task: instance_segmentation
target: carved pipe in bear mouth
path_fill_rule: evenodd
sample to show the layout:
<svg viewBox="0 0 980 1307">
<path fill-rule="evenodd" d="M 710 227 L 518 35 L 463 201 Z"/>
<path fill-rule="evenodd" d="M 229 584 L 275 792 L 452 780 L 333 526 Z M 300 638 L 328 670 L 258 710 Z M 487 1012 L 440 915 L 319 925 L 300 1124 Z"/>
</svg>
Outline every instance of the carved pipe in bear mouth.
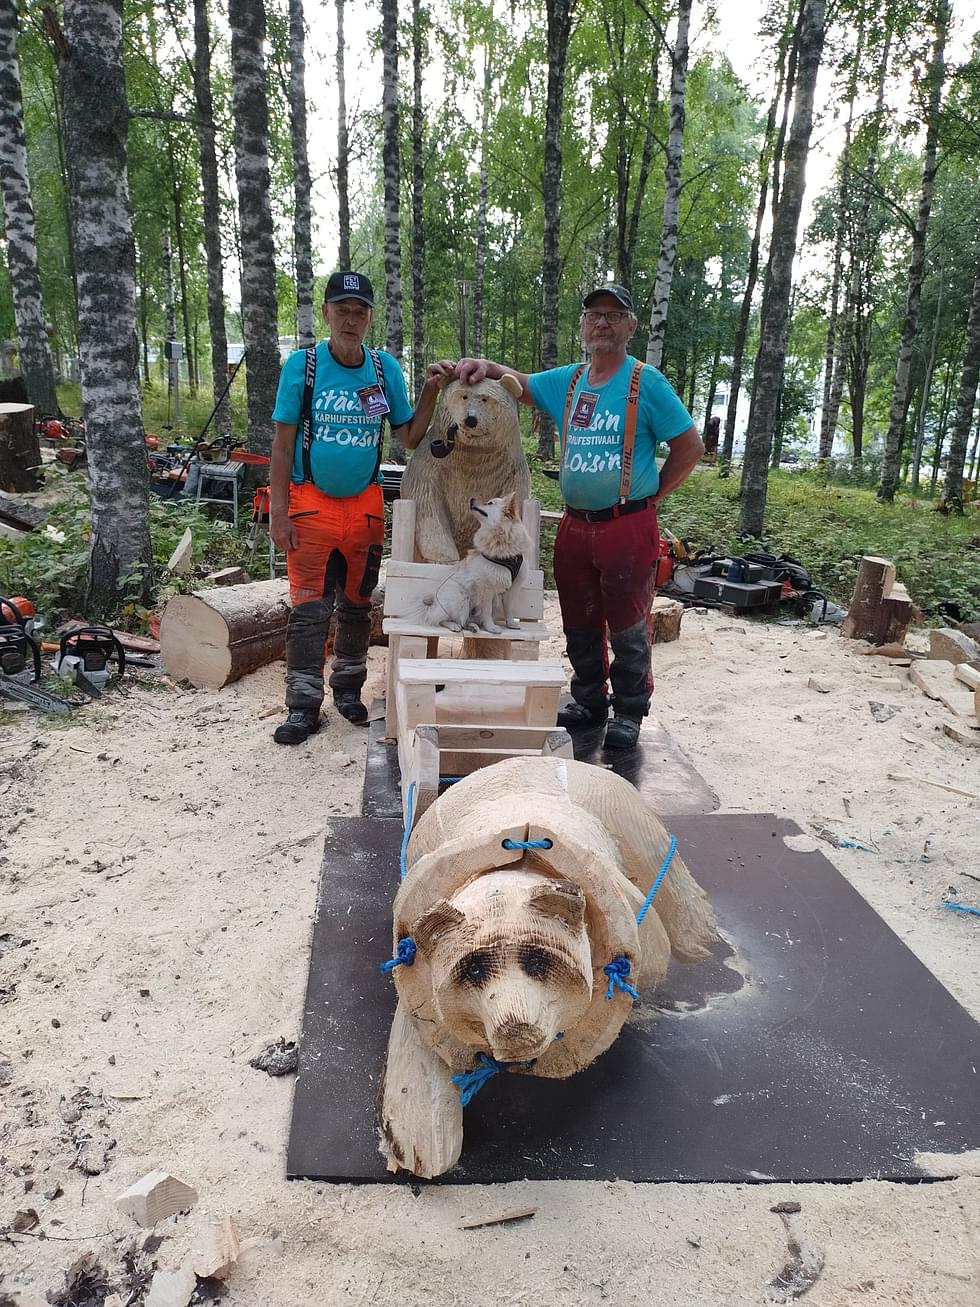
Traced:
<svg viewBox="0 0 980 1307">
<path fill-rule="evenodd" d="M 458 424 L 454 423 L 448 427 L 446 440 L 434 440 L 430 442 L 430 451 L 435 458 L 441 459 L 446 457 L 451 453 L 455 446 L 456 436 L 458 429 Z"/>
</svg>

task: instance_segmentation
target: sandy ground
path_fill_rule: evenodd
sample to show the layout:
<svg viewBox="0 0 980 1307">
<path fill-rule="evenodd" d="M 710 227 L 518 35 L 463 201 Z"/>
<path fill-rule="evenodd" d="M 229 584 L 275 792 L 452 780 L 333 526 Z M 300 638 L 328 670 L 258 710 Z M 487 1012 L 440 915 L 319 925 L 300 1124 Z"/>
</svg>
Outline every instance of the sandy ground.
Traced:
<svg viewBox="0 0 980 1307">
<path fill-rule="evenodd" d="M 282 667 L 276 665 L 220 693 L 128 685 L 60 730 L 36 714 L 0 712 L 0 902 L 0 1227 L 33 1208 L 38 1225 L 0 1238 L 0 1305 L 15 1288 L 54 1297 L 76 1257 L 94 1252 L 124 1304 L 141 1302 L 139 1269 L 178 1264 L 200 1226 L 230 1213 L 248 1246 L 226 1285 L 225 1303 L 280 1307 L 308 1304 L 645 1304 L 649 1307 L 727 1307 L 786 1300 L 772 1285 L 798 1241 L 807 1304 L 977 1307 L 980 1291 L 980 1173 L 924 1185 L 662 1185 L 546 1183 L 488 1187 L 352 1187 L 285 1182 L 283 1171 L 293 1078 L 274 1079 L 250 1068 L 247 1059 L 277 1035 L 298 1035 L 324 819 L 359 812 L 366 735 L 331 715 L 322 734 L 298 750 L 277 749 L 270 738 L 282 689 Z M 656 650 L 658 714 L 730 811 L 770 811 L 878 845 L 879 854 L 819 846 L 959 1000 L 980 1018 L 980 921 L 942 910 L 942 893 L 980 904 L 980 823 L 980 802 L 917 783 L 888 781 L 888 770 L 909 771 L 980 794 L 980 757 L 941 735 L 947 711 L 911 689 L 886 684 L 906 673 L 846 649 L 835 632 L 751 624 L 714 614 L 687 613 L 680 642 Z M 140 1253 L 146 1235 L 111 1205 L 122 1189 L 156 1166 L 171 1171 L 199 1189 L 196 1209 L 159 1225 L 160 1248 Z M 524 1224 L 460 1231 L 459 1220 L 527 1203 L 540 1210 Z M 800 1214 L 781 1218 L 769 1208 L 785 1198 L 800 1202 Z M 384 651 L 375 650 L 369 690 L 382 686 Z M 896 706 L 890 721 L 874 721 L 870 701 Z M 807 687 L 812 675 L 833 687 L 826 695 Z"/>
</svg>

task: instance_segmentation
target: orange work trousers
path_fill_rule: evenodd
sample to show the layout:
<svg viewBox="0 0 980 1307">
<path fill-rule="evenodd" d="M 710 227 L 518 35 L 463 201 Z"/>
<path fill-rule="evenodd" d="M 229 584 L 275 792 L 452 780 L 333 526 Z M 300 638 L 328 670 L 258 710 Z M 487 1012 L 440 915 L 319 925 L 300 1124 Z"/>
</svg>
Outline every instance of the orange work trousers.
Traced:
<svg viewBox="0 0 980 1307">
<path fill-rule="evenodd" d="M 358 495 L 345 498 L 330 497 L 311 483 L 292 484 L 289 491 L 289 514 L 298 538 L 297 548 L 287 550 L 286 561 L 292 607 L 287 625 L 286 658 L 286 705 L 291 708 L 318 708 L 324 695 L 324 649 L 331 618 L 336 611 L 334 658 L 329 682 L 332 690 L 361 689 L 366 678 L 366 663 L 370 632 L 370 596 L 378 580 L 384 537 L 384 508 L 381 487 L 373 483 Z"/>
</svg>

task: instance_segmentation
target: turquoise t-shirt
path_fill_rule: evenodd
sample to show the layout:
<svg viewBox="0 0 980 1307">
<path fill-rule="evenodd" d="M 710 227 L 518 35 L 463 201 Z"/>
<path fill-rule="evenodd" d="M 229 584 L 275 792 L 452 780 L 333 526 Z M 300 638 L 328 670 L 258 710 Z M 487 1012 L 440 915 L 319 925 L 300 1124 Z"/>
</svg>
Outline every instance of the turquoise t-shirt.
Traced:
<svg viewBox="0 0 980 1307">
<path fill-rule="evenodd" d="M 622 455 L 628 386 L 635 359 L 628 355 L 618 372 L 601 386 L 589 385 L 587 368 L 576 384 L 560 472 L 561 495 L 569 506 L 585 510 L 611 507 L 619 501 Z M 675 438 L 693 425 L 690 414 L 662 373 L 651 365 L 644 365 L 641 380 L 632 476 L 628 499 L 637 499 L 656 494 L 660 483 L 655 451 L 658 443 Z M 530 375 L 527 382 L 534 404 L 551 415 L 560 431 L 571 377 L 581 364 L 573 364 Z M 576 414 L 584 425 L 575 424 Z"/>
<path fill-rule="evenodd" d="M 366 348 L 360 366 L 349 367 L 335 359 L 326 340 L 316 346 L 317 363 L 312 406 L 311 470 L 316 487 L 334 497 L 343 498 L 360 494 L 375 477 L 382 416 L 366 414 L 357 393 L 365 387 L 377 385 L 376 370 Z M 286 424 L 300 424 L 305 370 L 305 349 L 291 352 L 281 370 L 273 419 Z M 396 428 L 410 421 L 413 415 L 401 369 L 394 356 L 379 350 L 391 425 Z M 303 483 L 302 434 L 298 428 L 292 473 L 294 483 Z"/>
</svg>

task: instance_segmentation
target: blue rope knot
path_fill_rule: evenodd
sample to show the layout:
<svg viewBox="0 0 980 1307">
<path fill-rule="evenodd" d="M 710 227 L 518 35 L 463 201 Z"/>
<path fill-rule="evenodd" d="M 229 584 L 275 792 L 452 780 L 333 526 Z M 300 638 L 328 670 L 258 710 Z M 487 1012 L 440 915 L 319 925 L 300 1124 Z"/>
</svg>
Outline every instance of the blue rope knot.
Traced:
<svg viewBox="0 0 980 1307">
<path fill-rule="evenodd" d="M 412 937 L 407 936 L 400 939 L 397 946 L 396 953 L 394 957 L 380 964 L 380 971 L 386 974 L 391 973 L 398 965 L 413 966 L 417 951 L 416 943 Z"/>
<path fill-rule="evenodd" d="M 521 1062 L 501 1062 L 481 1050 L 477 1055 L 477 1066 L 466 1072 L 456 1074 L 451 1077 L 452 1082 L 460 1090 L 459 1101 L 464 1108 L 486 1083 L 496 1075 L 507 1070 L 513 1066 L 531 1066 L 534 1059 Z"/>
<path fill-rule="evenodd" d="M 549 849 L 553 847 L 553 843 L 551 839 L 517 841 L 506 838 L 502 842 L 502 847 L 509 850 L 522 849 Z"/>
<path fill-rule="evenodd" d="M 605 997 L 608 1002 L 613 999 L 615 989 L 628 994 L 634 999 L 639 999 L 639 994 L 635 987 L 626 979 L 630 973 L 631 965 L 629 959 L 624 956 L 619 956 L 606 965 L 603 970 L 609 979 L 608 989 Z"/>
</svg>

